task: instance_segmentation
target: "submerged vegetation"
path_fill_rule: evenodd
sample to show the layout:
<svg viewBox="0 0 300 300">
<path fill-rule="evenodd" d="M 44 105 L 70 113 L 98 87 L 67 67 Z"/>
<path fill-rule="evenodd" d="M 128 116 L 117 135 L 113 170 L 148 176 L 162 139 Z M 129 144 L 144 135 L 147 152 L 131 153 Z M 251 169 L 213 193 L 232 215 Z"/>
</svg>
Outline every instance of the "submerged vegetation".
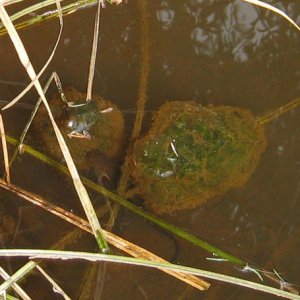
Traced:
<svg viewBox="0 0 300 300">
<path fill-rule="evenodd" d="M 132 175 L 140 193 L 145 200 L 147 206 L 157 213 L 172 213 L 182 209 L 193 208 L 216 196 L 220 195 L 234 187 L 240 187 L 244 184 L 255 169 L 266 144 L 263 127 L 258 124 L 252 114 L 245 109 L 226 106 L 202 106 L 194 102 L 183 101 L 181 102 L 170 102 L 162 106 L 154 118 L 153 124 L 149 132 L 146 136 L 135 142 L 131 159 Z"/>
<path fill-rule="evenodd" d="M 203 106 L 191 101 L 168 102 L 162 106 L 154 117 L 152 127 L 146 135 L 135 142 L 130 159 L 131 163 L 131 173 L 137 186 L 136 190 L 145 200 L 147 207 L 158 213 L 172 213 L 184 209 L 190 209 L 205 203 L 209 200 L 221 195 L 232 188 L 242 187 L 249 178 L 256 168 L 260 158 L 266 147 L 264 126 L 278 116 L 296 107 L 300 104 L 299 98 L 258 118 L 254 117 L 250 111 L 242 108 L 226 106 Z"/>
</svg>

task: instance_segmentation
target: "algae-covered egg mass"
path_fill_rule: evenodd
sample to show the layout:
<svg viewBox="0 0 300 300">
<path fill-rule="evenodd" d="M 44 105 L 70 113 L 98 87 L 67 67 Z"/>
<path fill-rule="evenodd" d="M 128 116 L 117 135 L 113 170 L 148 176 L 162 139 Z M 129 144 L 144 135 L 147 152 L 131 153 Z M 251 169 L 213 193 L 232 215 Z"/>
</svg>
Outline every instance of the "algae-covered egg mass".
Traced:
<svg viewBox="0 0 300 300">
<path fill-rule="evenodd" d="M 164 104 L 154 116 L 152 125 L 148 133 L 134 143 L 130 159 L 131 167 L 131 174 L 139 194 L 143 196 L 147 207 L 157 213 L 172 213 L 179 210 L 193 208 L 213 197 L 220 195 L 232 188 L 242 186 L 254 171 L 261 155 L 265 148 L 266 144 L 263 126 L 259 125 L 250 111 L 242 108 L 227 106 L 202 106 L 192 101 L 175 101 Z"/>
</svg>

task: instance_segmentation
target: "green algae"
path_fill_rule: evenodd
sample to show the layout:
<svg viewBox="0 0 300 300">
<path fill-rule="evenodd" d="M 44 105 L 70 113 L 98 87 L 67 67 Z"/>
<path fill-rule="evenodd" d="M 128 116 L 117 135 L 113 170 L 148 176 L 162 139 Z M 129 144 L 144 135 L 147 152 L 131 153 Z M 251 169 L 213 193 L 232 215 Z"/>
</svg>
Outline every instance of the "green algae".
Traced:
<svg viewBox="0 0 300 300">
<path fill-rule="evenodd" d="M 197 206 L 216 196 L 220 195 L 232 188 L 240 187 L 246 182 L 257 166 L 260 156 L 264 150 L 266 145 L 263 126 L 259 125 L 250 111 L 242 108 L 226 106 L 203 106 L 191 101 L 176 101 L 164 104 L 154 117 L 152 127 L 146 135 L 135 142 L 130 157 L 131 173 L 137 189 L 144 199 L 147 207 L 157 213 L 171 213 L 183 209 L 189 209 Z"/>
</svg>

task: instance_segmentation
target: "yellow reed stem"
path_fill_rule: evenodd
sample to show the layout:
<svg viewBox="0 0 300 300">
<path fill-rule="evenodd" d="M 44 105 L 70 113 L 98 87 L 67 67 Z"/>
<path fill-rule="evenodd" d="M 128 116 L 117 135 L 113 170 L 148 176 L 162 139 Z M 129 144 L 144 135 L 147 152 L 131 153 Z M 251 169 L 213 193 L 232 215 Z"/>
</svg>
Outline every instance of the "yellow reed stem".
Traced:
<svg viewBox="0 0 300 300">
<path fill-rule="evenodd" d="M 300 105 L 300 98 L 296 98 L 296 99 L 288 103 L 275 110 L 268 112 L 264 115 L 260 117 L 257 117 L 257 121 L 259 125 L 264 125 L 268 123 L 276 118 L 282 114 L 289 111 L 294 108 Z"/>
</svg>

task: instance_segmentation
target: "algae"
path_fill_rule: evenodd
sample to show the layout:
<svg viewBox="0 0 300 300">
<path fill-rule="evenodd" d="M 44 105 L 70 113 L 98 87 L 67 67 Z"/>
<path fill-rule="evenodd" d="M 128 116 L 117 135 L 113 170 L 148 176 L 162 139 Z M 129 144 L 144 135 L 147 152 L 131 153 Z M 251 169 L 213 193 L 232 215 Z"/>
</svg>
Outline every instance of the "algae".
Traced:
<svg viewBox="0 0 300 300">
<path fill-rule="evenodd" d="M 164 104 L 154 116 L 152 127 L 146 135 L 135 142 L 130 156 L 131 174 L 138 190 L 144 199 L 147 207 L 157 213 L 172 213 L 179 210 L 193 208 L 216 196 L 220 195 L 232 188 L 240 187 L 246 182 L 257 166 L 260 157 L 266 146 L 264 127 L 258 124 L 255 117 L 247 110 L 242 108 L 226 106 L 202 106 L 192 101 L 175 101 Z"/>
</svg>

